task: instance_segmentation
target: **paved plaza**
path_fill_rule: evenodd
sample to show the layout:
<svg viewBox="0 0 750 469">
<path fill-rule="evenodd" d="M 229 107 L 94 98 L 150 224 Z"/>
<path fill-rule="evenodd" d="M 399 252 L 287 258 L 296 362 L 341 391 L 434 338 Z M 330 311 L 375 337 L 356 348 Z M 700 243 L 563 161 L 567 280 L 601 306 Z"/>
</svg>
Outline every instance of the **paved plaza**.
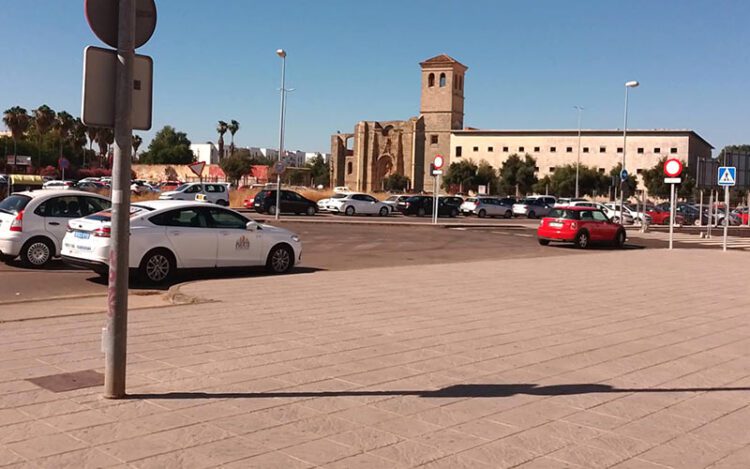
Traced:
<svg viewBox="0 0 750 469">
<path fill-rule="evenodd" d="M 101 333 L 103 314 L 80 314 L 0 323 L 0 467 L 78 467 L 197 468 L 218 466 L 244 468 L 581 468 L 742 468 L 750 462 L 750 305 L 750 253 L 651 249 L 588 253 L 583 255 L 303 273 L 281 277 L 256 277 L 202 281 L 181 286 L 181 292 L 199 303 L 131 311 L 129 319 L 128 399 L 103 400 L 100 385 L 56 392 L 40 386 L 43 377 L 87 370 L 102 372 Z"/>
</svg>

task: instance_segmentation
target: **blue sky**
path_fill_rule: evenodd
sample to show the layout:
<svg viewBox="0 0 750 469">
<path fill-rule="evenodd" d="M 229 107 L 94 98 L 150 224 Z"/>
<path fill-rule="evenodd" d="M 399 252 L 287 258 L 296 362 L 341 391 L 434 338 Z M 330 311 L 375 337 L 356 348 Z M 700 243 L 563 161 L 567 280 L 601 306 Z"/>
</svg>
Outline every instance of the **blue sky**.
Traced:
<svg viewBox="0 0 750 469">
<path fill-rule="evenodd" d="M 297 89 L 289 95 L 286 148 L 329 152 L 330 133 L 350 131 L 358 120 L 401 120 L 419 114 L 419 61 L 445 52 L 467 65 L 465 125 L 482 128 L 576 128 L 576 104 L 584 106 L 583 128 L 621 128 L 625 80 L 640 80 L 641 87 L 631 92 L 629 128 L 692 128 L 717 147 L 750 142 L 747 110 L 750 106 L 750 27 L 750 2 L 721 0 L 452 1 L 424 0 L 365 2 L 347 0 L 297 1 L 224 0 L 220 2 L 192 0 L 157 0 L 159 22 L 152 41 L 137 51 L 155 58 L 154 129 L 143 134 L 146 140 L 166 123 L 186 132 L 193 142 L 216 140 L 215 125 L 219 119 L 239 121 L 238 146 L 277 146 L 280 62 L 274 51 L 281 46 L 287 50 L 287 86 Z M 85 45 L 102 45 L 85 22 L 82 0 L 2 0 L 0 111 L 18 104 L 30 110 L 44 103 L 80 115 L 82 54 Z"/>
</svg>

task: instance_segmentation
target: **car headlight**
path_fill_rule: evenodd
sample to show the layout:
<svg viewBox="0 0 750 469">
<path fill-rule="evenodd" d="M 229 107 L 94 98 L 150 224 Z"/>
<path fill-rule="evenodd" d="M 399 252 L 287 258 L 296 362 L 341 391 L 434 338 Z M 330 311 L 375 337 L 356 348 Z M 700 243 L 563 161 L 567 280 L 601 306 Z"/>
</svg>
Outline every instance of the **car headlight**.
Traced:
<svg viewBox="0 0 750 469">
<path fill-rule="evenodd" d="M 291 238 L 293 241 L 299 243 L 300 241 L 300 237 L 297 235 L 292 235 Z"/>
</svg>

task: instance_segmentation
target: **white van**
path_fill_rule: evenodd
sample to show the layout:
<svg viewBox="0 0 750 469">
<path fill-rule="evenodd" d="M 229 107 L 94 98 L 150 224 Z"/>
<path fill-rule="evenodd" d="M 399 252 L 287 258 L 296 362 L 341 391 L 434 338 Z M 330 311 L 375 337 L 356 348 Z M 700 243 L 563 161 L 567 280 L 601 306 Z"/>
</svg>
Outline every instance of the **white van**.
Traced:
<svg viewBox="0 0 750 469">
<path fill-rule="evenodd" d="M 163 192 L 159 197 L 160 200 L 181 200 L 192 201 L 196 200 L 196 195 L 201 194 L 205 195 L 205 200 L 211 203 L 223 206 L 229 206 L 229 191 L 228 184 L 224 183 L 185 183 L 178 187 L 173 191 Z"/>
</svg>

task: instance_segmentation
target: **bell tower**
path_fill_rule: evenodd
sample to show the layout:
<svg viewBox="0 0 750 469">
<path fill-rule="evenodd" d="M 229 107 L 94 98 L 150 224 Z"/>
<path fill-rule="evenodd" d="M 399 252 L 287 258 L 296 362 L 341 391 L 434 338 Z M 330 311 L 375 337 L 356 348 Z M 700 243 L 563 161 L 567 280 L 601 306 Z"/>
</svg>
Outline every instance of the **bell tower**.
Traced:
<svg viewBox="0 0 750 469">
<path fill-rule="evenodd" d="M 425 188 L 432 188 L 432 177 L 429 173 L 429 165 L 437 154 L 443 155 L 447 166 L 454 160 L 455 155 L 450 154 L 450 141 L 451 131 L 462 129 L 464 124 L 464 77 L 468 68 L 448 55 L 442 54 L 420 63 L 422 76 L 421 85 L 421 100 L 420 113 L 424 121 L 424 131 L 425 139 L 424 148 Z"/>
</svg>

